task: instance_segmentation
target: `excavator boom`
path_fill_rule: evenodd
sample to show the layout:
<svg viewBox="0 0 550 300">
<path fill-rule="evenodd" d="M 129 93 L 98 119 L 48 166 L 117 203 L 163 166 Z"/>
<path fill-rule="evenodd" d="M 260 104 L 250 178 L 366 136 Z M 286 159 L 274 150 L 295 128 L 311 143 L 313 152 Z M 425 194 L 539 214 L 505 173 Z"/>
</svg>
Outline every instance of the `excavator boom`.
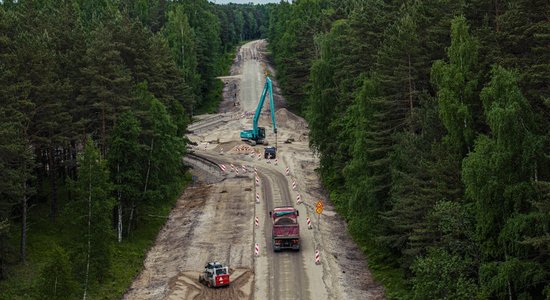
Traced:
<svg viewBox="0 0 550 300">
<path fill-rule="evenodd" d="M 258 144 L 263 144 L 265 137 L 265 128 L 257 126 L 259 119 L 267 94 L 269 94 L 270 107 L 274 133 L 277 134 L 277 129 L 275 115 L 275 110 L 273 96 L 271 79 L 268 77 L 266 77 L 266 82 L 263 89 L 258 105 L 253 118 L 253 126 L 252 130 L 245 130 L 240 132 L 241 139 L 250 143 L 253 145 Z"/>
</svg>

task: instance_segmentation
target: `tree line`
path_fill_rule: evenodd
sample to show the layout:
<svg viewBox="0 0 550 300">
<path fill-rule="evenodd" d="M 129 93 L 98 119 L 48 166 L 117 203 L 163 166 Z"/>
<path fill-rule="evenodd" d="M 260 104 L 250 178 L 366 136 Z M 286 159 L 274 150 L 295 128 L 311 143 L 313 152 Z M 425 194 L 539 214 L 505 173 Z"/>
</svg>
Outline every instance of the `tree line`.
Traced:
<svg viewBox="0 0 550 300">
<path fill-rule="evenodd" d="M 347 220 L 350 232 L 366 251 L 371 268 L 385 286 L 389 297 L 421 299 L 539 299 L 550 297 L 550 116 L 549 96 L 550 26 L 547 14 L 550 6 L 547 1 L 466 1 L 299 0 L 272 7 L 268 34 L 281 85 L 292 108 L 305 116 L 309 123 L 311 147 L 321 156 L 319 172 L 332 201 Z"/>
<path fill-rule="evenodd" d="M 29 227 L 44 210 L 54 228 L 50 253 L 31 254 L 44 257 L 36 265 L 41 268 L 28 296 L 47 299 L 71 299 L 78 295 L 87 297 L 90 286 L 104 284 L 113 258 L 114 244 L 123 242 L 138 227 L 147 226 L 146 215 L 151 208 L 170 201 L 179 195 L 185 182 L 185 168 L 181 161 L 187 145 L 183 137 L 193 112 L 209 110 L 220 101 L 221 83 L 215 78 L 228 68 L 230 54 L 241 41 L 260 37 L 267 29 L 267 12 L 265 6 L 245 5 L 215 5 L 205 0 L 170 1 L 160 0 L 118 1 L 50 0 L 22 0 L 0 2 L 0 162 L 0 281 L 11 276 L 10 270 L 19 264 L 25 264 L 29 255 L 27 241 L 39 228 Z"/>
</svg>

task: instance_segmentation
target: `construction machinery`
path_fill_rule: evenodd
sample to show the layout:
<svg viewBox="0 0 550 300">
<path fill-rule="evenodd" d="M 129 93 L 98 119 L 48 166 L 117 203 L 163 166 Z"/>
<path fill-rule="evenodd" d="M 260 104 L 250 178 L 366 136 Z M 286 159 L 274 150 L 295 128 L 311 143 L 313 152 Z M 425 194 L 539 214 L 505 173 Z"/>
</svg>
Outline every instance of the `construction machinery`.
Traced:
<svg viewBox="0 0 550 300">
<path fill-rule="evenodd" d="M 205 270 L 200 274 L 198 279 L 200 283 L 205 284 L 208 288 L 227 286 L 230 284 L 229 270 L 227 266 L 223 266 L 220 262 L 214 261 L 216 262 L 210 262 L 205 265 Z"/>
<path fill-rule="evenodd" d="M 271 211 L 269 213 L 273 221 L 272 234 L 272 245 L 275 252 L 285 249 L 300 250 L 300 231 L 297 219 L 299 215 L 299 211 L 291 206 L 283 206 L 281 207 L 276 207 Z"/>
<path fill-rule="evenodd" d="M 264 158 L 267 159 L 275 159 L 276 157 L 277 148 L 270 146 L 264 148 Z"/>
<path fill-rule="evenodd" d="M 275 110 L 273 98 L 272 85 L 271 79 L 266 75 L 266 80 L 259 102 L 253 118 L 253 126 L 252 130 L 245 130 L 240 132 L 240 136 L 242 140 L 253 146 L 257 144 L 266 144 L 265 139 L 266 136 L 264 127 L 259 127 L 258 124 L 259 119 L 267 93 L 269 93 L 270 109 L 273 126 L 273 130 L 275 134 L 275 140 L 277 140 L 277 129 L 275 115 Z"/>
</svg>

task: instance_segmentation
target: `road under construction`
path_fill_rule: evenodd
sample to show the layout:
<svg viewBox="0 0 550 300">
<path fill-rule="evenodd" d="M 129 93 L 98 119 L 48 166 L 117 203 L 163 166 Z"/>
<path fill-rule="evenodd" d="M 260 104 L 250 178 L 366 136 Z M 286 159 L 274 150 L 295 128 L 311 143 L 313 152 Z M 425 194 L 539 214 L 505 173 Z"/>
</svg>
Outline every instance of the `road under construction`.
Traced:
<svg viewBox="0 0 550 300">
<path fill-rule="evenodd" d="M 123 299 L 385 299 L 384 290 L 372 277 L 365 257 L 346 231 L 345 222 L 334 210 L 314 170 L 318 167 L 318 159 L 309 148 L 307 123 L 301 118 L 287 111 L 275 80 L 273 82 L 274 98 L 279 139 L 293 141 L 289 143 L 278 143 L 277 160 L 265 158 L 263 145 L 250 146 L 241 141 L 239 132 L 252 127 L 252 119 L 265 82 L 265 73 L 271 73 L 276 79 L 276 73 L 265 58 L 266 40 L 251 41 L 240 47 L 229 76 L 221 78 L 225 83 L 224 98 L 218 114 L 196 116 L 187 136 L 192 143 L 185 161 L 190 167 L 195 180 L 179 199 L 168 220 L 146 258 L 142 271 L 125 295 Z M 300 239 L 300 250 L 276 252 L 272 250 L 270 210 L 278 206 L 293 206 L 299 211 Z M 228 287 L 212 289 L 198 282 L 198 276 L 208 261 L 219 261 L 230 267 L 231 283 Z M 262 114 L 258 122 L 266 127 L 270 126 L 271 118 L 270 114 Z M 316 205 L 321 199 L 324 205 L 321 215 L 316 213 Z M 273 144 L 275 136 L 266 130 L 266 139 Z M 307 218 L 312 225 L 308 230 Z"/>
</svg>

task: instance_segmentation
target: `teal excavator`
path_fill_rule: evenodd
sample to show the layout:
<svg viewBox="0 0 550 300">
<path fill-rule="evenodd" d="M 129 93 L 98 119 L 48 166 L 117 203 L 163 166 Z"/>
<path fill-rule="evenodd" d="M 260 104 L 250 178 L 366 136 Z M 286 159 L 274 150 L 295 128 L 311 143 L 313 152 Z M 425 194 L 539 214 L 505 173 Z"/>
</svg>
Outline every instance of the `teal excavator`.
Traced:
<svg viewBox="0 0 550 300">
<path fill-rule="evenodd" d="M 242 140 L 252 145 L 261 144 L 266 144 L 264 140 L 265 138 L 265 128 L 258 126 L 259 117 L 267 94 L 269 91 L 269 96 L 271 115 L 273 126 L 273 130 L 275 134 L 275 141 L 277 138 L 277 129 L 276 124 L 274 103 L 273 99 L 272 84 L 271 79 L 266 75 L 266 82 L 263 89 L 257 108 L 254 115 L 253 122 L 253 130 L 245 130 L 240 132 L 240 136 Z"/>
</svg>

